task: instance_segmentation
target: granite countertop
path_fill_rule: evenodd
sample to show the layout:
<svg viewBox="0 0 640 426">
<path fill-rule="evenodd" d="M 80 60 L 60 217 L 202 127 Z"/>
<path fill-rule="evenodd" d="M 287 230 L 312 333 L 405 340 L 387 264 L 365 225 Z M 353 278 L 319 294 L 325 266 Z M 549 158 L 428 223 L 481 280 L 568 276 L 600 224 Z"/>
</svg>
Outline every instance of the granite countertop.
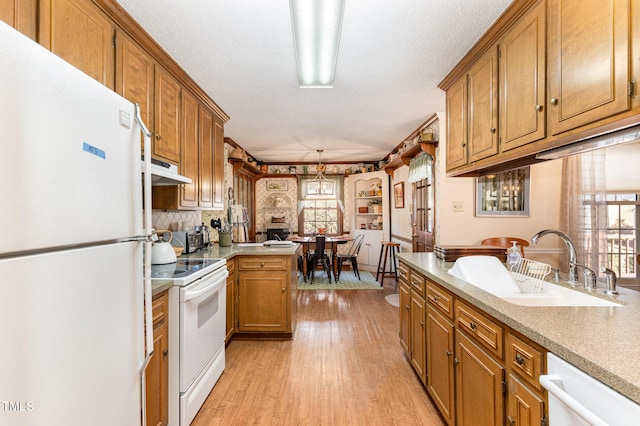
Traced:
<svg viewBox="0 0 640 426">
<path fill-rule="evenodd" d="M 399 253 L 398 258 L 433 281 L 517 331 L 636 402 L 640 403 L 640 368 L 637 363 L 640 358 L 640 292 L 618 287 L 619 296 L 605 296 L 600 288 L 595 295 L 607 299 L 615 301 L 623 305 L 619 307 L 585 307 L 567 306 L 543 307 L 523 306 L 509 303 L 481 289 L 451 275 L 447 271 L 453 266 L 453 262 L 445 262 L 436 258 L 433 253 Z"/>
<path fill-rule="evenodd" d="M 228 247 L 221 247 L 215 244 L 206 249 L 202 249 L 190 254 L 180 256 L 180 258 L 224 258 L 228 260 L 239 255 L 257 255 L 261 256 L 278 255 L 292 255 L 296 253 L 300 245 L 296 244 L 275 246 L 265 246 L 261 244 L 234 244 Z M 168 289 L 173 286 L 172 280 L 152 280 L 152 293 L 154 296 Z"/>
</svg>

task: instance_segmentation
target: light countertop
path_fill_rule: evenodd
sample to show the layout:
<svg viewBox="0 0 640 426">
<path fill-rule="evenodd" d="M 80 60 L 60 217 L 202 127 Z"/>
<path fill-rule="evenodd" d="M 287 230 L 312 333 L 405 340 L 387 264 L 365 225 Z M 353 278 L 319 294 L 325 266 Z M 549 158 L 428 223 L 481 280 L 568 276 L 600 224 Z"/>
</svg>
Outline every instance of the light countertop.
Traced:
<svg viewBox="0 0 640 426">
<path fill-rule="evenodd" d="M 601 288 L 594 294 L 600 297 L 615 301 L 623 305 L 619 307 L 543 307 L 523 306 L 509 303 L 446 272 L 454 265 L 436 258 L 433 253 L 399 253 L 398 258 L 433 281 L 517 331 L 631 399 L 640 404 L 640 292 L 618 287 L 619 296 L 605 296 Z M 574 288 L 582 292 L 581 288 Z"/>
<path fill-rule="evenodd" d="M 243 255 L 269 256 L 272 255 L 292 255 L 296 253 L 300 246 L 299 244 L 294 244 L 283 246 L 244 245 L 234 244 L 228 247 L 221 247 L 215 244 L 206 249 L 202 249 L 190 254 L 180 256 L 180 258 L 224 258 L 228 260 L 236 256 Z M 154 296 L 171 287 L 174 283 L 170 280 L 152 280 L 152 291 Z"/>
</svg>

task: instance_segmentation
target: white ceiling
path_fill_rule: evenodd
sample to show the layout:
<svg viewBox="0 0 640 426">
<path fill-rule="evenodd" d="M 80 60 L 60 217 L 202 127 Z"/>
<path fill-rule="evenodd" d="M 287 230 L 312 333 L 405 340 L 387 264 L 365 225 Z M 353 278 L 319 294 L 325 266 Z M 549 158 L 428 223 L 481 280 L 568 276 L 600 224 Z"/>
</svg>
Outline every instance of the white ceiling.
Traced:
<svg viewBox="0 0 640 426">
<path fill-rule="evenodd" d="M 269 162 L 318 161 L 317 149 L 324 149 L 322 161 L 373 161 L 382 159 L 432 114 L 445 110 L 444 93 L 436 86 L 506 8 L 511 0 L 346 0 L 334 89 L 300 89 L 298 85 L 288 0 L 156 0 L 152 1 L 117 0 L 232 119 L 225 125 L 225 133 L 258 159 Z"/>
</svg>

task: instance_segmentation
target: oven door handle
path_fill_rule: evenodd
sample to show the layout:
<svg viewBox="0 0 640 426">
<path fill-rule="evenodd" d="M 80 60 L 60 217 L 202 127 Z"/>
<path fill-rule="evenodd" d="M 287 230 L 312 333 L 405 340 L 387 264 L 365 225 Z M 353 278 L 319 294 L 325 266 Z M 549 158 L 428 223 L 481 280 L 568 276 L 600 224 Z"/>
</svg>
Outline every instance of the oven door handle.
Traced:
<svg viewBox="0 0 640 426">
<path fill-rule="evenodd" d="M 216 271 L 202 279 L 203 281 L 193 286 L 193 289 L 186 288 L 186 290 L 182 296 L 182 302 L 186 302 L 199 297 L 205 294 L 214 292 L 217 288 L 226 283 L 226 279 L 229 275 L 226 268 L 221 271 Z M 207 282 L 209 284 L 202 285 Z"/>
</svg>

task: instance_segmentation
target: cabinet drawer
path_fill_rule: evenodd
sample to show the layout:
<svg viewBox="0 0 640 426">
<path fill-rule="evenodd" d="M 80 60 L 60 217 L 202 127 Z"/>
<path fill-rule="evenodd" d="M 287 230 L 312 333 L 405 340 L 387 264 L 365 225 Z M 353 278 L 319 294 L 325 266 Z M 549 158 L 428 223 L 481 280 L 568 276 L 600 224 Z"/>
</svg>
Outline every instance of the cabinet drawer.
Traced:
<svg viewBox="0 0 640 426">
<path fill-rule="evenodd" d="M 425 295 L 426 278 L 424 276 L 412 269 L 409 276 L 409 283 L 412 290 L 416 292 L 421 296 L 424 297 Z"/>
<path fill-rule="evenodd" d="M 410 268 L 405 264 L 401 262 L 399 264 L 398 270 L 399 280 L 404 282 L 408 285 L 409 284 Z"/>
<path fill-rule="evenodd" d="M 539 376 L 543 373 L 544 352 L 523 341 L 510 333 L 508 333 L 506 343 L 507 356 L 506 356 L 507 366 L 523 378 L 532 386 L 536 389 L 543 391 L 539 381 Z"/>
<path fill-rule="evenodd" d="M 481 314 L 477 311 L 462 303 L 456 301 L 455 308 L 455 321 L 459 329 L 463 330 L 469 335 L 475 338 L 481 344 L 491 351 L 501 359 L 503 358 L 503 336 L 504 332 L 502 327 L 497 323 Z"/>
<path fill-rule="evenodd" d="M 240 270 L 286 270 L 287 262 L 285 258 L 273 257 L 264 257 L 253 256 L 249 257 L 242 257 L 238 260 L 240 265 L 238 265 Z"/>
<path fill-rule="evenodd" d="M 165 320 L 168 310 L 168 292 L 164 291 L 153 298 L 152 303 L 152 311 L 153 325 L 155 326 L 159 323 Z"/>
<path fill-rule="evenodd" d="M 447 291 L 441 288 L 435 284 L 427 280 L 426 285 L 426 294 L 427 299 L 431 305 L 435 306 L 440 312 L 450 319 L 453 319 L 453 296 Z"/>
</svg>

